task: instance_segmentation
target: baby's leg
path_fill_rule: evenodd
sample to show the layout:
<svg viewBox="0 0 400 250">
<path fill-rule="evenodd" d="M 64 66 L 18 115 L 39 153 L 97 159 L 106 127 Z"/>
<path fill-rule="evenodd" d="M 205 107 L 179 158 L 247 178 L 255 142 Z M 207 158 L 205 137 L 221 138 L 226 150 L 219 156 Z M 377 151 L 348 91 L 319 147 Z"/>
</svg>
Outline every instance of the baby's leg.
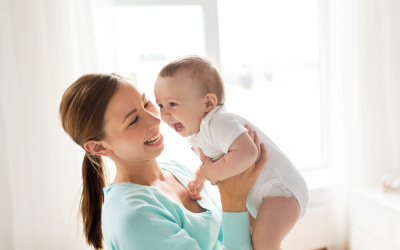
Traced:
<svg viewBox="0 0 400 250">
<path fill-rule="evenodd" d="M 255 223 L 252 235 L 252 243 L 255 250 L 262 250 L 266 249 L 271 250 L 279 250 L 282 241 L 295 225 L 300 215 L 300 207 L 297 201 L 294 197 L 273 197 L 265 200 L 260 207 Z"/>
</svg>

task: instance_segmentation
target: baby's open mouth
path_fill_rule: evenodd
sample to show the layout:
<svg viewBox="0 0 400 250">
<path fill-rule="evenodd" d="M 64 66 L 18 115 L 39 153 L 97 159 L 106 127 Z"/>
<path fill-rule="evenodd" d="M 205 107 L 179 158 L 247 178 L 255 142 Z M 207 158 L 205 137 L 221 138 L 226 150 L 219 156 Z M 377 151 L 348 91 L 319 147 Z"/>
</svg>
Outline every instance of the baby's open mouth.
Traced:
<svg viewBox="0 0 400 250">
<path fill-rule="evenodd" d="M 148 145 L 157 143 L 161 138 L 161 136 L 160 132 L 157 132 L 155 135 L 146 141 L 145 142 L 144 144 Z"/>
<path fill-rule="evenodd" d="M 182 132 L 184 128 L 183 124 L 181 123 L 175 123 L 174 126 L 175 131 L 178 133 Z"/>
</svg>

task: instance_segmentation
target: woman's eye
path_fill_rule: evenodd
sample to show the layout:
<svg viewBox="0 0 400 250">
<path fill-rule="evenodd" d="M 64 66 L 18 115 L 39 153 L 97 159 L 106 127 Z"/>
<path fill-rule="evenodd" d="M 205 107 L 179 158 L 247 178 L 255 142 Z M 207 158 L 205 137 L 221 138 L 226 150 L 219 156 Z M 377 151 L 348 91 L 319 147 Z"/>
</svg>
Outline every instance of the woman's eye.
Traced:
<svg viewBox="0 0 400 250">
<path fill-rule="evenodd" d="M 144 108 L 147 108 L 150 104 L 150 100 L 146 102 L 144 106 Z"/>
<path fill-rule="evenodd" d="M 176 106 L 177 104 L 173 102 L 171 102 L 168 104 L 172 107 Z"/>
<path fill-rule="evenodd" d="M 134 124 L 138 121 L 139 117 L 137 115 L 135 119 L 133 120 L 135 121 L 133 121 L 128 125 L 130 126 Z"/>
</svg>

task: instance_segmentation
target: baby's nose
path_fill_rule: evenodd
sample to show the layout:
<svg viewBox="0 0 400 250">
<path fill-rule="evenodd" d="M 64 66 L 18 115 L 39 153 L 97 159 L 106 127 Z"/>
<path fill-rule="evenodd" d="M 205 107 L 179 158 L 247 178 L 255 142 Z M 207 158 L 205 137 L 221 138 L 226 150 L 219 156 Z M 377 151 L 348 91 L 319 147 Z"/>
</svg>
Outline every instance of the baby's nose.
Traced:
<svg viewBox="0 0 400 250">
<path fill-rule="evenodd" d="M 161 112 L 161 116 L 163 120 L 170 118 L 170 114 L 166 109 L 162 109 Z"/>
</svg>

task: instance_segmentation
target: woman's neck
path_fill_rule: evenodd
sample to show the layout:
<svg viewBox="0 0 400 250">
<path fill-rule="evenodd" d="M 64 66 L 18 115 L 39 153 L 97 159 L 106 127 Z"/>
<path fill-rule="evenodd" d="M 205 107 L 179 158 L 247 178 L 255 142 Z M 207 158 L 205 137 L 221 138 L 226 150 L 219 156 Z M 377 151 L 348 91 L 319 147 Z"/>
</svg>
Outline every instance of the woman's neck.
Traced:
<svg viewBox="0 0 400 250">
<path fill-rule="evenodd" d="M 144 161 L 146 162 L 136 163 L 129 166 L 116 165 L 117 173 L 115 178 L 113 182 L 114 184 L 118 183 L 127 182 L 148 186 L 154 186 L 157 182 L 161 181 L 165 181 L 165 178 L 157 161 L 156 160 Z"/>
</svg>

